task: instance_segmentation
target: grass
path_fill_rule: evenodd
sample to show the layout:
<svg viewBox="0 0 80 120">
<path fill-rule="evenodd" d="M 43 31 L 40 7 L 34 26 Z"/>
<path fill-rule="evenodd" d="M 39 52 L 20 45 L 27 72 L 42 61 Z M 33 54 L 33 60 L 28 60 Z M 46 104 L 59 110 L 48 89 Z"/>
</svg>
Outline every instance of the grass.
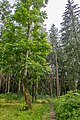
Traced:
<svg viewBox="0 0 80 120">
<path fill-rule="evenodd" d="M 0 120 L 42 120 L 43 117 L 43 120 L 49 120 L 49 112 L 48 103 L 36 103 L 32 104 L 32 109 L 30 110 L 23 110 L 24 99 L 21 95 L 21 97 L 15 94 L 6 94 L 8 95 L 1 94 L 0 97 Z"/>
</svg>

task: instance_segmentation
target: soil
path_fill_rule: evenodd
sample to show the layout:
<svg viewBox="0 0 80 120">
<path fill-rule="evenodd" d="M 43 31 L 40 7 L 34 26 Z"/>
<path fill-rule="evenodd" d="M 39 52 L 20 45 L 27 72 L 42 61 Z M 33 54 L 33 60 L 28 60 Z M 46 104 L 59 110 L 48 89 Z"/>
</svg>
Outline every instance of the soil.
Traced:
<svg viewBox="0 0 80 120">
<path fill-rule="evenodd" d="M 55 119 L 55 115 L 54 106 L 52 102 L 50 104 L 50 120 L 57 120 Z"/>
</svg>

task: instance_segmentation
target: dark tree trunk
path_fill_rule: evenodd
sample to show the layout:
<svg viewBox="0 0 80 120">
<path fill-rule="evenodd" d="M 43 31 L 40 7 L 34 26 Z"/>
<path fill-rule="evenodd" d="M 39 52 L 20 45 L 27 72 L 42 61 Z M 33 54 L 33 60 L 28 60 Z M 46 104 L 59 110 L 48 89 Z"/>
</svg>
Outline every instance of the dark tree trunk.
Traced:
<svg viewBox="0 0 80 120">
<path fill-rule="evenodd" d="M 59 81 L 59 76 L 58 67 L 57 54 L 56 52 L 56 77 L 57 89 L 57 96 L 61 95 L 60 94 L 60 90 Z"/>
<path fill-rule="evenodd" d="M 36 83 L 32 82 L 32 100 L 34 103 L 35 99 L 35 84 Z"/>
<path fill-rule="evenodd" d="M 10 79 L 11 77 L 9 73 L 8 78 L 8 94 L 10 91 Z"/>
<path fill-rule="evenodd" d="M 24 82 L 23 85 L 23 91 L 25 99 L 26 107 L 25 105 L 25 110 L 33 108 L 32 107 L 32 98 L 29 92 L 29 91 L 26 86 Z"/>
</svg>

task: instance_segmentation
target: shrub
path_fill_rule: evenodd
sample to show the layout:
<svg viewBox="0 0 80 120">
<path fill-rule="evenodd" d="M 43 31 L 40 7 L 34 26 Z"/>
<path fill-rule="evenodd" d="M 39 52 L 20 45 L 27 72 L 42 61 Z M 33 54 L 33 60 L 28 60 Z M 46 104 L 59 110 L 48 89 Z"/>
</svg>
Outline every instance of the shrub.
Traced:
<svg viewBox="0 0 80 120">
<path fill-rule="evenodd" d="M 67 94 L 55 99 L 54 101 L 55 105 L 56 116 L 56 120 L 80 120 L 80 94 L 76 91 L 69 91 L 71 92 L 67 92 L 69 93 Z"/>
<path fill-rule="evenodd" d="M 1 100 L 2 99 L 6 101 L 4 102 L 13 102 L 15 100 L 18 102 L 23 102 L 24 101 L 24 97 L 22 95 L 14 93 L 7 93 L 5 94 L 0 94 L 0 102 Z"/>
</svg>

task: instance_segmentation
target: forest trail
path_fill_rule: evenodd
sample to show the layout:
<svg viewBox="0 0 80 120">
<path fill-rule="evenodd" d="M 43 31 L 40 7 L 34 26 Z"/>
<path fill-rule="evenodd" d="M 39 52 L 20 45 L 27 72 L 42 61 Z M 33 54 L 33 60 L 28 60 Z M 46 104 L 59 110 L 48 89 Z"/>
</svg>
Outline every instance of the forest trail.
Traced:
<svg viewBox="0 0 80 120">
<path fill-rule="evenodd" d="M 55 114 L 53 102 L 51 100 L 50 105 L 50 120 L 57 120 L 55 118 Z"/>
<path fill-rule="evenodd" d="M 56 120 L 55 117 L 54 105 L 52 101 L 50 99 L 49 104 L 49 111 L 48 112 L 43 114 L 42 119 L 43 120 Z"/>
</svg>

